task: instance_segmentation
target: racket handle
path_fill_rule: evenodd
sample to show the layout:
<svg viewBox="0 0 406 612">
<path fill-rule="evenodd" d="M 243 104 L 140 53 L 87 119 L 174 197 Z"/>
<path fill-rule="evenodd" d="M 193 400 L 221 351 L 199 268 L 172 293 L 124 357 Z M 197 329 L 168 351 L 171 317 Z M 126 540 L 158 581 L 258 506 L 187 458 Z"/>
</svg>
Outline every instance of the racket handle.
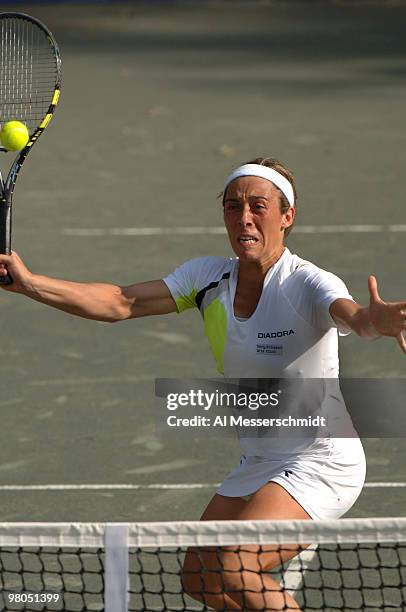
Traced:
<svg viewBox="0 0 406 612">
<path fill-rule="evenodd" d="M 7 255 L 11 254 L 11 207 L 2 202 L 0 205 L 0 253 L 7 254 Z M 12 277 L 8 274 L 5 276 L 0 276 L 0 285 L 9 285 L 13 283 Z"/>
</svg>

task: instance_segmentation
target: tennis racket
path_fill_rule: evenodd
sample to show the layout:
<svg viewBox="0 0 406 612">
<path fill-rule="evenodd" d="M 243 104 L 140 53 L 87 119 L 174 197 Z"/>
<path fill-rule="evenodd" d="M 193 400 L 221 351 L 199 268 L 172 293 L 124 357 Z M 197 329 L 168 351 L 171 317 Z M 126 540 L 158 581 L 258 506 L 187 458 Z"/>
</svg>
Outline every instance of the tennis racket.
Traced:
<svg viewBox="0 0 406 612">
<path fill-rule="evenodd" d="M 29 140 L 22 150 L 18 152 L 4 181 L 0 170 L 0 253 L 11 255 L 11 214 L 13 193 L 18 174 L 33 145 L 49 124 L 59 99 L 61 78 L 61 60 L 58 46 L 53 36 L 43 23 L 32 17 L 21 13 L 8 12 L 0 14 L 0 122 L 1 126 L 10 121 L 18 121 L 24 123 L 29 133 Z M 8 275 L 0 278 L 0 284 L 12 284 L 12 278 Z M 9 152 L 0 145 L 1 156 Z"/>
</svg>

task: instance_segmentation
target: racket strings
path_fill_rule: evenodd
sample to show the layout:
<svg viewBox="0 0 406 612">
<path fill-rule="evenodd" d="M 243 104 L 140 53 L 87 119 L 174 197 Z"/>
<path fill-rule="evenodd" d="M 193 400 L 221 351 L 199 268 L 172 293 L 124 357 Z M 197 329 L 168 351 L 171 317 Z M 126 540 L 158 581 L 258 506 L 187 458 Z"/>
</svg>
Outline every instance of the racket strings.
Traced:
<svg viewBox="0 0 406 612">
<path fill-rule="evenodd" d="M 58 81 L 58 62 L 52 44 L 45 32 L 37 25 L 25 19 L 7 17 L 0 19 L 0 124 L 16 119 L 26 124 L 31 134 L 36 129 L 47 113 L 53 98 L 55 87 Z"/>
</svg>

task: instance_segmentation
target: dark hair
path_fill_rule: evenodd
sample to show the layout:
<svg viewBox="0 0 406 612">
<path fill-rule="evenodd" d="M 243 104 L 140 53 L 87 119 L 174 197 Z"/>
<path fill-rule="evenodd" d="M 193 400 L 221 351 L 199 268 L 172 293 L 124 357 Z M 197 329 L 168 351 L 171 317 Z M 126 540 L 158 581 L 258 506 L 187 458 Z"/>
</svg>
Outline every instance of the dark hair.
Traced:
<svg viewBox="0 0 406 612">
<path fill-rule="evenodd" d="M 291 184 L 293 189 L 295 204 L 295 208 L 297 208 L 297 194 L 294 176 L 291 170 L 275 158 L 269 157 L 264 158 L 262 157 L 258 157 L 254 159 L 243 163 L 245 164 L 256 164 L 266 166 L 275 170 L 287 179 Z M 275 187 L 279 191 L 280 199 L 280 212 L 283 214 L 291 207 L 286 197 L 280 189 L 276 185 Z M 292 225 L 284 229 L 284 236 L 288 236 L 292 229 L 293 225 Z M 223 194 L 223 204 L 224 206 L 225 191 Z"/>
</svg>

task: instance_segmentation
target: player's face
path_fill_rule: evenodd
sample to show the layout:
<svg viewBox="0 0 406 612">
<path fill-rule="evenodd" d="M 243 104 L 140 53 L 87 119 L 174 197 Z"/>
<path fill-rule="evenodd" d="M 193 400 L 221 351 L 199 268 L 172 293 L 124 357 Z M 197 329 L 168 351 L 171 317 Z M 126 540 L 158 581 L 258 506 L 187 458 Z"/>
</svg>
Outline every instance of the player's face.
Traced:
<svg viewBox="0 0 406 612">
<path fill-rule="evenodd" d="M 290 208 L 288 212 L 283 214 L 280 211 L 280 193 L 271 181 L 258 177 L 240 177 L 232 182 L 228 187 L 225 195 L 224 208 L 224 221 L 233 250 L 240 260 L 265 264 L 276 257 L 279 257 L 283 249 L 284 229 L 293 223 L 294 209 Z"/>
</svg>

